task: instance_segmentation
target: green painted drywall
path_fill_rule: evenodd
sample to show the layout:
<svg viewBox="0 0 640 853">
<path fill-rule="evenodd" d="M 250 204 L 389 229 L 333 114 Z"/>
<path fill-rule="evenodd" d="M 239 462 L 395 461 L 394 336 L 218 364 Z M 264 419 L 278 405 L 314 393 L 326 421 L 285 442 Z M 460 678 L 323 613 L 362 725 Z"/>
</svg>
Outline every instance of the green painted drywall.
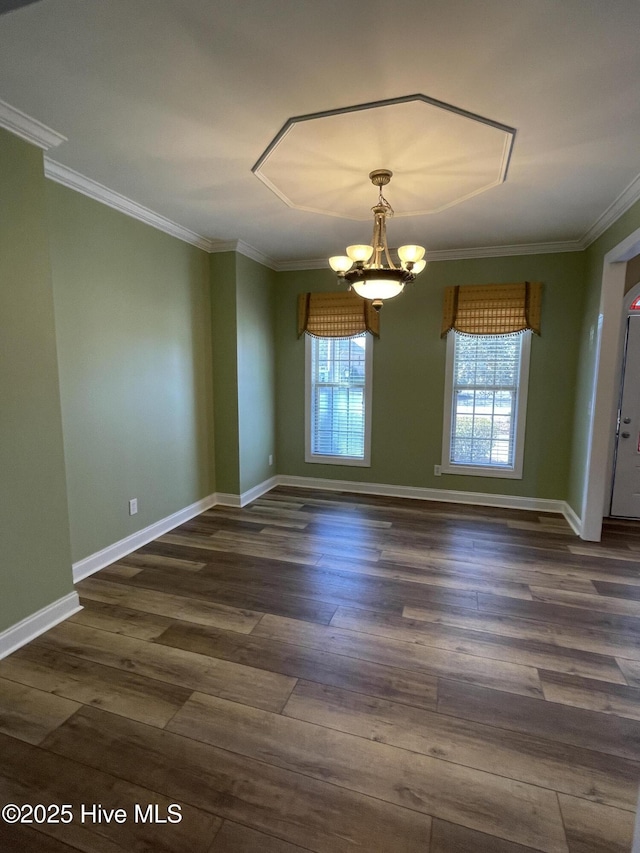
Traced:
<svg viewBox="0 0 640 853">
<path fill-rule="evenodd" d="M 48 242 L 42 151 L 0 129 L 0 472 L 1 539 L 0 572 L 0 632 L 72 591 L 71 561 L 53 303 Z"/>
<path fill-rule="evenodd" d="M 577 514 L 581 517 L 584 492 L 584 474 L 587 462 L 588 444 L 588 426 L 590 421 L 591 397 L 594 380 L 596 334 L 599 311 L 604 259 L 606 254 L 640 226 L 640 202 L 637 202 L 593 243 L 585 252 L 585 285 L 584 308 L 579 341 L 578 373 L 576 379 L 576 401 L 573 428 L 573 451 L 569 481 L 568 502 Z"/>
<path fill-rule="evenodd" d="M 242 255 L 230 252 L 211 255 L 210 266 L 212 302 L 213 352 L 217 487 L 219 492 L 238 495 L 265 481 L 275 473 L 275 464 L 269 467 L 268 456 L 275 453 L 275 367 L 274 344 L 274 272 Z"/>
<path fill-rule="evenodd" d="M 72 549 L 74 563 L 214 492 L 211 336 L 208 259 L 206 253 L 58 184 L 47 182 L 49 221 Z M 139 514 L 128 516 L 128 499 L 138 498 Z"/>
<path fill-rule="evenodd" d="M 374 342 L 372 448 L 372 466 L 367 468 L 304 463 L 304 340 L 296 338 L 296 301 L 298 292 L 337 289 L 339 285 L 330 270 L 277 273 L 277 453 L 279 474 L 340 479 L 400 485 L 560 499 L 566 498 L 571 450 L 571 431 L 579 329 L 582 315 L 583 253 L 555 254 L 434 262 L 403 295 L 383 306 L 381 337 Z M 445 352 L 445 341 L 440 339 L 443 290 L 446 285 L 533 280 L 544 282 L 541 338 L 533 338 L 523 480 L 451 475 L 434 476 L 433 469 L 441 461 Z"/>
<path fill-rule="evenodd" d="M 210 270 L 214 408 L 216 481 L 217 492 L 236 495 L 240 493 L 239 434 L 238 415 L 238 393 L 236 281 L 236 254 L 233 252 L 210 254 L 209 263 Z"/>
<path fill-rule="evenodd" d="M 273 476 L 276 469 L 275 463 L 270 467 L 268 460 L 269 455 L 275 455 L 275 392 L 274 311 L 273 296 L 275 273 L 256 262 L 242 255 L 237 255 L 237 312 L 238 392 L 240 492 L 243 493 Z"/>
</svg>

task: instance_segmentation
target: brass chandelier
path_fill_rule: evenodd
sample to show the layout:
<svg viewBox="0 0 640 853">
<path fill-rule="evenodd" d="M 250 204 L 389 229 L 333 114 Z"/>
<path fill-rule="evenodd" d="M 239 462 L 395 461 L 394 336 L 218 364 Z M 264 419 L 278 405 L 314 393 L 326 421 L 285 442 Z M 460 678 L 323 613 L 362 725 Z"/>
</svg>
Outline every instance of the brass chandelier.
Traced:
<svg viewBox="0 0 640 853">
<path fill-rule="evenodd" d="M 424 247 L 416 245 L 403 245 L 397 249 L 401 266 L 396 266 L 391 258 L 386 235 L 386 219 L 394 215 L 393 209 L 382 193 L 382 187 L 389 183 L 393 173 L 385 168 L 371 171 L 369 177 L 373 184 L 379 188 L 379 195 L 377 203 L 372 209 L 374 216 L 373 234 L 371 245 L 354 245 L 346 247 L 346 255 L 329 257 L 329 264 L 341 280 L 345 280 L 355 292 L 364 298 L 371 300 L 374 308 L 378 311 L 382 306 L 383 300 L 393 298 L 403 291 L 405 284 L 413 281 L 426 265 Z"/>
</svg>

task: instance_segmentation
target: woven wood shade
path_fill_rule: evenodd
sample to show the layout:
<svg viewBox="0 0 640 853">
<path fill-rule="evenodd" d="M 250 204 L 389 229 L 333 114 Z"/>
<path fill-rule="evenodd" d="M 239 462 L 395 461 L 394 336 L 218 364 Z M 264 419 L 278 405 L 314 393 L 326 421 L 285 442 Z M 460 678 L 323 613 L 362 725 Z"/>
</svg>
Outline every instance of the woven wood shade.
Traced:
<svg viewBox="0 0 640 853">
<path fill-rule="evenodd" d="M 468 335 L 504 335 L 530 330 L 539 335 L 542 286 L 541 282 L 521 282 L 519 283 L 453 286 L 445 288 L 441 337 L 445 337 L 451 329 Z"/>
<path fill-rule="evenodd" d="M 317 337 L 345 338 L 368 332 L 379 338 L 379 313 L 373 309 L 371 302 L 362 298 L 352 291 L 344 292 L 321 292 L 300 294 L 298 298 L 298 337 L 305 333 Z"/>
</svg>

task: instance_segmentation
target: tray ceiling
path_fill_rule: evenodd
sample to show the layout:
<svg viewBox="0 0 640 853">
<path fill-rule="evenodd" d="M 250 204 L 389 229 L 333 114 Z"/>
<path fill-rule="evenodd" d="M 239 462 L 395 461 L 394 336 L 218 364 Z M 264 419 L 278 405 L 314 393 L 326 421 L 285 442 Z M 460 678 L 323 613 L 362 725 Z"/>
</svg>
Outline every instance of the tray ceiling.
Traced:
<svg viewBox="0 0 640 853">
<path fill-rule="evenodd" d="M 585 245 L 640 192 L 640 40 L 640 4 L 635 0 L 541 3 L 537 0 L 490 0 L 474 4 L 427 0 L 303 2 L 299 0 L 136 0 L 40 0 L 0 15 L 0 99 L 67 138 L 51 154 L 50 172 L 77 174 L 210 241 L 244 241 L 277 265 L 304 265 L 362 239 L 362 226 L 376 197 L 367 175 L 374 168 L 391 168 L 395 174 L 386 194 L 401 219 L 392 226 L 403 242 L 418 242 L 432 251 L 473 255 L 521 248 L 558 250 Z M 518 130 L 505 182 L 507 131 L 435 107 L 429 98 Z M 296 122 L 260 166 L 261 182 L 250 170 L 291 117 L 322 113 L 316 121 Z M 419 91 L 427 99 L 340 115 L 344 107 L 395 99 Z"/>
</svg>

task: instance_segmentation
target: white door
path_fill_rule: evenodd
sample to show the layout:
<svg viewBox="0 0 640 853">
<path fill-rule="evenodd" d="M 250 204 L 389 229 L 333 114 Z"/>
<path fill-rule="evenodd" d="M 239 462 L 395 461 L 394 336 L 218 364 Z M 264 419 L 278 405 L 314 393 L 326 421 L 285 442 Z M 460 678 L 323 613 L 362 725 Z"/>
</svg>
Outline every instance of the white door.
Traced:
<svg viewBox="0 0 640 853">
<path fill-rule="evenodd" d="M 640 518 L 640 316 L 629 316 L 623 373 L 623 379 L 617 438 L 611 511 L 611 515 L 619 517 Z"/>
</svg>

